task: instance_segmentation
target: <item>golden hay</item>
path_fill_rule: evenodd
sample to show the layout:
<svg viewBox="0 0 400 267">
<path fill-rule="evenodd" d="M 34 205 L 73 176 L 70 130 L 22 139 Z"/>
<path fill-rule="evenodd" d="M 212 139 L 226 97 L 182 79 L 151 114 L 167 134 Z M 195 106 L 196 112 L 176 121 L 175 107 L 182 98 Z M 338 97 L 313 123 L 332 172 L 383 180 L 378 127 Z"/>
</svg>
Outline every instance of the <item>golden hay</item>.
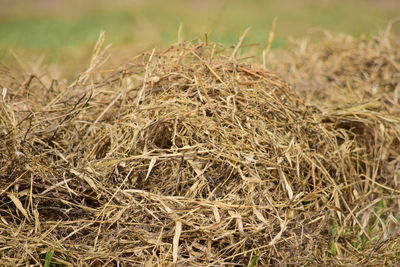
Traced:
<svg viewBox="0 0 400 267">
<path fill-rule="evenodd" d="M 399 200 L 400 128 L 398 118 L 365 106 L 359 105 L 327 112 L 303 102 L 283 79 L 272 73 L 241 63 L 218 45 L 183 43 L 172 47 L 166 51 L 140 55 L 127 65 L 116 70 L 100 69 L 103 58 L 100 41 L 90 67 L 70 87 L 36 76 L 18 75 L 9 70 L 2 72 L 0 82 L 4 88 L 0 111 L 0 215 L 0 257 L 5 265 L 18 266 L 43 263 L 44 255 L 52 248 L 56 249 L 52 263 L 74 266 L 163 266 L 175 263 L 179 266 L 217 266 L 225 264 L 252 265 L 260 257 L 263 264 L 310 265 L 343 264 L 372 265 L 393 264 L 399 260 L 398 218 Z"/>
<path fill-rule="evenodd" d="M 286 74 L 286 78 L 306 97 L 309 102 L 325 106 L 340 106 L 349 102 L 375 102 L 375 104 L 384 104 L 386 110 L 400 116 L 400 41 L 398 36 L 390 35 L 390 26 L 387 30 L 370 39 L 364 38 L 359 39 L 354 37 L 342 34 L 334 35 L 324 31 L 324 39 L 319 42 L 311 42 L 306 39 L 296 42 L 295 48 L 290 51 L 285 51 L 285 55 L 274 59 L 276 67 L 282 72 Z"/>
</svg>

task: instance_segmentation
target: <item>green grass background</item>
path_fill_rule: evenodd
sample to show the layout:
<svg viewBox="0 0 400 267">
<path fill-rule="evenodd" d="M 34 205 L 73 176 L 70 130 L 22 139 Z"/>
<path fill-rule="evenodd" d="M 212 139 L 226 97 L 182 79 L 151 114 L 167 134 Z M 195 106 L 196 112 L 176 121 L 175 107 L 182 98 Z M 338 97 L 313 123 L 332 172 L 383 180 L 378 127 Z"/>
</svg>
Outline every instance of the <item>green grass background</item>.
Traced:
<svg viewBox="0 0 400 267">
<path fill-rule="evenodd" d="M 185 39 L 200 37 L 207 33 L 210 40 L 228 44 L 235 43 L 240 35 L 247 27 L 252 27 L 247 39 L 247 43 L 259 43 L 261 48 L 265 45 L 272 21 L 277 16 L 276 37 L 272 48 L 286 47 L 289 36 L 299 37 L 309 34 L 314 30 L 321 29 L 358 35 L 362 33 L 369 35 L 384 27 L 389 20 L 400 14 L 400 4 L 398 9 L 381 1 L 353 0 L 344 1 L 340 0 L 241 0 L 167 0 L 99 1 L 89 0 L 83 1 L 71 0 L 57 1 L 21 0 L 17 1 L 0 0 L 1 7 L 8 7 L 0 13 L 0 61 L 8 62 L 16 54 L 31 61 L 44 54 L 44 62 L 73 64 L 73 62 L 89 54 L 100 32 L 105 30 L 107 43 L 112 43 L 114 51 L 131 49 L 130 51 L 154 47 L 163 47 L 177 40 L 178 27 L 182 24 L 182 34 Z"/>
</svg>

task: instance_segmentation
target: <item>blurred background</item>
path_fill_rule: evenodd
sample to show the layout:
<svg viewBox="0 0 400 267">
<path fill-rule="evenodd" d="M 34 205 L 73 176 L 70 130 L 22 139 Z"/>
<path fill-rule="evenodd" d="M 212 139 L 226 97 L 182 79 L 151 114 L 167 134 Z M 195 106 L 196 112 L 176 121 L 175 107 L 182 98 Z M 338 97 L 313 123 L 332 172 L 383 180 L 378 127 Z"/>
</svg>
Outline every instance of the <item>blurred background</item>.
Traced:
<svg viewBox="0 0 400 267">
<path fill-rule="evenodd" d="M 178 30 L 181 24 L 181 39 L 203 38 L 206 32 L 210 40 L 220 42 L 227 45 L 235 44 L 245 28 L 252 27 L 245 42 L 259 44 L 260 50 L 265 47 L 273 20 L 277 16 L 277 21 L 273 49 L 287 47 L 290 36 L 296 38 L 317 33 L 322 29 L 337 32 L 342 32 L 358 36 L 363 33 L 367 38 L 386 26 L 389 20 L 400 15 L 400 0 L 228 0 L 68 0 L 0 0 L 0 61 L 6 63 L 16 58 L 31 61 L 38 61 L 47 64 L 62 64 L 72 68 L 87 61 L 100 31 L 104 30 L 106 34 L 106 43 L 112 43 L 112 55 L 127 56 L 152 47 L 163 48 L 178 40 Z M 397 24 L 394 31 L 400 32 Z"/>
</svg>

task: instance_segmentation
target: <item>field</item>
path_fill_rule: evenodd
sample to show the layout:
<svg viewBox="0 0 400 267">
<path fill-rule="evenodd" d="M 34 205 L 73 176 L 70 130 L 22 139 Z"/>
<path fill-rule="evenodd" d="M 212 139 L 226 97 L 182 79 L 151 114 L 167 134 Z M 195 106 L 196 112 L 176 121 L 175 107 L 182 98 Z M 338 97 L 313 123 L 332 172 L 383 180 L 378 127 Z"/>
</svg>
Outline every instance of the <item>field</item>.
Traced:
<svg viewBox="0 0 400 267">
<path fill-rule="evenodd" d="M 313 1 L 309 0 L 293 1 L 162 1 L 128 0 L 108 1 L 21 1 L 1 0 L 0 27 L 0 266 L 345 266 L 397 266 L 400 262 L 400 38 L 399 1 Z"/>
<path fill-rule="evenodd" d="M 31 61 L 42 60 L 46 63 L 64 63 L 59 65 L 68 65 L 75 62 L 85 63 L 101 30 L 106 32 L 107 43 L 112 43 L 113 56 L 123 50 L 135 50 L 134 53 L 155 47 L 164 48 L 177 40 L 178 30 L 182 24 L 181 38 L 189 40 L 200 37 L 207 33 L 210 40 L 230 45 L 236 42 L 238 37 L 247 27 L 251 27 L 247 40 L 251 43 L 265 44 L 274 18 L 277 17 L 276 35 L 273 44 L 274 49 L 288 46 L 288 37 L 292 36 L 297 38 L 306 35 L 318 38 L 318 31 L 322 29 L 356 35 L 364 34 L 368 36 L 383 28 L 389 20 L 399 15 L 400 4 L 396 1 L 367 1 L 363 0 L 349 1 L 321 1 L 303 0 L 299 1 L 283 0 L 263 1 L 259 0 L 243 2 L 238 0 L 228 1 L 189 1 L 177 0 L 169 1 L 155 0 L 151 1 L 139 0 L 128 1 L 124 0 L 114 1 L 112 6 L 106 1 L 47 1 L 43 0 L 29 1 L 2 0 L 2 6 L 8 6 L 0 11 L 0 60 L 8 60 L 13 57 L 9 50 Z"/>
</svg>

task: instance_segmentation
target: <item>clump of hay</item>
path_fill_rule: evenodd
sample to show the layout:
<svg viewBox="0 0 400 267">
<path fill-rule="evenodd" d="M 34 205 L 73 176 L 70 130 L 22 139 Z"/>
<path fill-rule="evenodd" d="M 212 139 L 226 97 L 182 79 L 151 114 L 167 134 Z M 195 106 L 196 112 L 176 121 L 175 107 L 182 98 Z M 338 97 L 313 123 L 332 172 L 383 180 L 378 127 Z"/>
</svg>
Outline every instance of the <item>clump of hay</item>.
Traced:
<svg viewBox="0 0 400 267">
<path fill-rule="evenodd" d="M 242 63 L 226 50 L 214 44 L 182 43 L 162 52 L 153 51 L 139 56 L 126 65 L 115 70 L 100 69 L 103 57 L 99 42 L 90 68 L 67 87 L 36 76 L 25 77 L 6 70 L 2 76 L 3 98 L 0 108 L 1 135 L 0 140 L 1 257 L 4 262 L 14 265 L 39 264 L 49 249 L 55 248 L 53 262 L 66 265 L 166 265 L 174 262 L 182 266 L 194 265 L 255 264 L 260 256 L 264 264 L 393 263 L 398 259 L 397 221 L 394 216 L 398 210 L 400 128 L 397 120 L 364 106 L 327 113 L 307 104 L 277 75 Z M 386 207 L 377 211 L 378 204 Z"/>
<path fill-rule="evenodd" d="M 350 102 L 373 102 L 383 104 L 389 113 L 400 114 L 400 41 L 398 37 L 390 34 L 390 27 L 385 31 L 371 38 L 357 38 L 343 34 L 332 35 L 326 31 L 322 41 L 312 42 L 306 39 L 296 42 L 297 46 L 289 52 L 286 51 L 284 56 L 275 59 L 274 65 L 281 71 L 287 75 L 287 79 L 301 92 L 305 95 L 310 102 L 326 106 L 335 106 Z"/>
</svg>

